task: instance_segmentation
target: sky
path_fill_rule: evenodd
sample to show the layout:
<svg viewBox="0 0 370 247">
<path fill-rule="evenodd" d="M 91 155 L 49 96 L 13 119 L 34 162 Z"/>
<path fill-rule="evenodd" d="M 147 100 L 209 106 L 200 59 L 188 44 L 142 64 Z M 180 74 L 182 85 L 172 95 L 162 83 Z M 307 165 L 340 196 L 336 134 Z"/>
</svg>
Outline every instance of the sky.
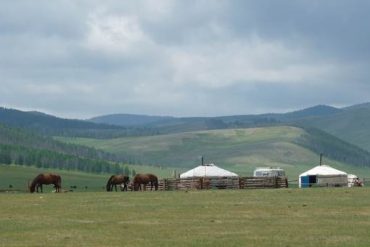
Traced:
<svg viewBox="0 0 370 247">
<path fill-rule="evenodd" d="M 320 104 L 324 104 L 341 107 L 370 101 L 370 1 L 362 0 L 293 0 L 264 0 L 258 1 L 238 0 L 164 0 L 106 1 L 90 0 L 81 1 L 41 0 L 2 0 L 0 4 L 0 106 L 25 110 L 36 110 L 63 117 L 84 119 L 95 116 L 116 113 L 182 116 L 213 116 L 291 111 Z"/>
</svg>

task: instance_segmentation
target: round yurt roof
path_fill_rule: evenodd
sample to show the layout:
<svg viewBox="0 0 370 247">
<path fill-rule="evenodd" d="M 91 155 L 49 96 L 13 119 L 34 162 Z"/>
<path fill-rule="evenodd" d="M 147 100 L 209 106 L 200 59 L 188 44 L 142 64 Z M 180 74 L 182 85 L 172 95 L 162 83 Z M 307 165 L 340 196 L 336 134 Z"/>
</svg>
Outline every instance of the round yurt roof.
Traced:
<svg viewBox="0 0 370 247">
<path fill-rule="evenodd" d="M 348 174 L 348 179 L 354 179 L 358 178 L 358 176 L 354 174 Z"/>
<path fill-rule="evenodd" d="M 204 165 L 201 165 L 184 173 L 180 174 L 180 178 L 199 177 L 235 177 L 239 176 L 235 173 L 226 170 L 216 166 L 213 164 L 208 164 Z"/>
<path fill-rule="evenodd" d="M 336 169 L 326 165 L 320 165 L 322 166 L 317 166 L 301 174 L 300 175 L 299 177 L 303 176 L 318 175 L 324 175 L 322 176 L 329 175 L 347 175 L 347 173 Z"/>
</svg>

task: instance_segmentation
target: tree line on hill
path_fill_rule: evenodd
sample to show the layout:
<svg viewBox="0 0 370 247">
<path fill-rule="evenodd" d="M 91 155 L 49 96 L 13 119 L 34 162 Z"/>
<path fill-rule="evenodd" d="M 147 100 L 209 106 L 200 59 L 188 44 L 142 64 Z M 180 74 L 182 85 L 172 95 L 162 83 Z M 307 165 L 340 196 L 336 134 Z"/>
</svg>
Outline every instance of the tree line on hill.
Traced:
<svg viewBox="0 0 370 247">
<path fill-rule="evenodd" d="M 348 164 L 356 166 L 365 167 L 370 167 L 370 153 L 354 145 L 350 144 L 323 131 L 315 128 L 304 126 L 306 127 L 300 126 L 300 128 L 304 129 L 308 133 L 296 140 L 295 143 L 311 150 L 316 153 L 323 153 L 327 158 L 331 159 Z"/>
<path fill-rule="evenodd" d="M 113 161 L 125 161 L 122 157 L 86 146 L 72 144 L 68 144 L 57 141 L 50 137 L 42 136 L 35 132 L 26 131 L 26 130 L 18 128 L 13 128 L 0 124 L 0 144 L 10 145 L 15 146 L 30 147 L 34 149 L 40 149 L 51 150 L 56 152 L 61 153 L 82 157 L 93 159 L 99 159 Z"/>
<path fill-rule="evenodd" d="M 19 146 L 15 146 L 0 144 L 0 164 L 10 165 L 13 164 L 26 166 L 30 166 L 47 169 L 57 169 L 95 173 L 104 173 L 119 174 L 123 173 L 129 175 L 133 175 L 137 173 L 134 169 L 130 169 L 127 165 L 124 166 L 117 162 L 107 162 L 109 161 L 91 159 L 65 154 L 43 149 L 36 149 Z"/>
<path fill-rule="evenodd" d="M 92 148 L 80 145 L 62 143 L 51 138 L 47 137 L 18 128 L 11 128 L 0 124 L 0 164 L 15 164 L 29 166 L 33 166 L 45 168 L 52 168 L 97 173 L 118 173 L 127 172 L 128 175 L 132 173 L 128 167 L 122 167 L 121 163 L 139 163 L 130 157 L 127 158 Z"/>
</svg>

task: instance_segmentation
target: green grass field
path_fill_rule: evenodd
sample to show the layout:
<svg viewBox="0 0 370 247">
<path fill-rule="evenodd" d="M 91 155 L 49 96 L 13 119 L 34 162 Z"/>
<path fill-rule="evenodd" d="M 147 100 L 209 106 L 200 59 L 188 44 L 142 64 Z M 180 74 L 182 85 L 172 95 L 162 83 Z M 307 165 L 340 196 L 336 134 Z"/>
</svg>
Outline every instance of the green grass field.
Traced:
<svg viewBox="0 0 370 247">
<path fill-rule="evenodd" d="M 106 183 L 111 174 L 95 174 L 61 170 L 48 170 L 39 168 L 11 165 L 0 165 L 0 190 L 9 190 L 11 185 L 13 191 L 14 190 L 26 191 L 28 188 L 28 182 L 30 181 L 40 173 L 45 172 L 52 172 L 60 174 L 62 178 L 62 188 L 68 190 L 72 188 L 69 186 L 77 186 L 77 189 L 73 188 L 74 191 L 104 191 Z M 137 173 L 153 173 L 160 177 L 165 177 L 163 178 L 171 177 L 173 169 L 148 166 L 142 166 L 136 165 L 128 167 L 135 169 Z M 53 190 L 53 186 L 44 186 L 44 190 L 49 191 Z"/>
<path fill-rule="evenodd" d="M 107 192 L 23 194 L 0 193 L 0 246 L 176 246 L 244 246 L 265 247 L 309 246 L 352 247 L 370 246 L 370 188 L 333 188 L 262 190 L 246 190 L 151 192 Z"/>
</svg>

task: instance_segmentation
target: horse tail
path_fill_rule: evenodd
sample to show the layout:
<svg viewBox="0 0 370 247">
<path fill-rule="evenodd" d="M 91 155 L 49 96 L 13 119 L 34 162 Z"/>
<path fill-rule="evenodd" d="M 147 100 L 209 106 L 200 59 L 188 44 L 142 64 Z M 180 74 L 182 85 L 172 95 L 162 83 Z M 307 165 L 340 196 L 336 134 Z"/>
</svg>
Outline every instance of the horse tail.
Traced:
<svg viewBox="0 0 370 247">
<path fill-rule="evenodd" d="M 106 187 L 106 191 L 111 191 L 111 186 L 112 180 L 114 176 L 113 174 L 108 180 Z"/>
</svg>

